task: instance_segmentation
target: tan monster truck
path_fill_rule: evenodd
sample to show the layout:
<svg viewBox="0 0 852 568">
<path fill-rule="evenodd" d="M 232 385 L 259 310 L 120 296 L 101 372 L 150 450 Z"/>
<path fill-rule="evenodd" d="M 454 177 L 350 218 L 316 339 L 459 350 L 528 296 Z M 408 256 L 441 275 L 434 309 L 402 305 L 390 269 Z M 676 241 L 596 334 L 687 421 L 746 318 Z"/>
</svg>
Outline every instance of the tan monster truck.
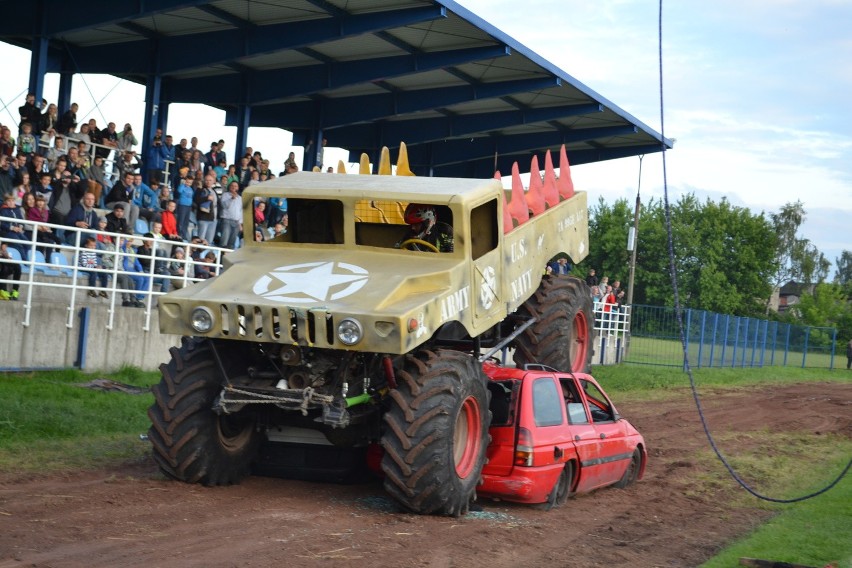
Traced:
<svg viewBox="0 0 852 568">
<path fill-rule="evenodd" d="M 491 412 L 481 361 L 510 346 L 517 366 L 535 362 L 562 370 L 586 371 L 591 357 L 591 297 L 585 284 L 575 277 L 543 277 L 546 262 L 562 252 L 578 263 L 588 252 L 586 193 L 573 191 L 569 173 L 557 180 L 549 156 L 543 185 L 535 174 L 529 192 L 524 192 L 515 167 L 512 192 L 504 192 L 500 180 L 420 178 L 408 175 L 403 147 L 396 175 L 336 175 L 302 172 L 248 187 L 243 195 L 245 227 L 251 227 L 255 199 L 287 198 L 289 222 L 288 232 L 271 240 L 249 243 L 225 256 L 222 274 L 159 298 L 160 331 L 185 337 L 180 348 L 171 349 L 172 361 L 161 366 L 162 381 L 154 387 L 155 401 L 149 411 L 154 456 L 165 475 L 184 481 L 215 485 L 235 483 L 249 473 L 263 442 L 293 440 L 326 447 L 363 448 L 379 442 L 384 450 L 381 465 L 388 493 L 407 509 L 419 513 L 457 515 L 465 513 L 475 493 L 485 458 Z M 435 211 L 436 221 L 452 228 L 451 252 L 441 252 L 421 239 L 409 239 L 403 213 L 411 202 Z M 569 172 L 563 149 L 561 172 Z M 391 170 L 385 157 L 379 172 Z"/>
</svg>

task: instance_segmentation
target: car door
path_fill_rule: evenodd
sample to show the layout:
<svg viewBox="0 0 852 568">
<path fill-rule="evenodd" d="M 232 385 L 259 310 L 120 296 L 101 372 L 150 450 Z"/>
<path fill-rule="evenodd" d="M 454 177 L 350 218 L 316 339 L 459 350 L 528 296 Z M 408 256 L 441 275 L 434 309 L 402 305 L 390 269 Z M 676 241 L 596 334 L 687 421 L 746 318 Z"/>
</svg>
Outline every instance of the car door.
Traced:
<svg viewBox="0 0 852 568">
<path fill-rule="evenodd" d="M 559 377 L 565 399 L 565 405 L 568 422 L 567 428 L 569 436 L 573 442 L 580 464 L 577 492 L 585 492 L 606 484 L 605 465 L 606 447 L 605 440 L 592 420 L 587 402 L 578 381 L 573 376 L 568 375 Z"/>
<path fill-rule="evenodd" d="M 614 407 L 606 394 L 594 380 L 589 375 L 579 375 L 577 379 L 580 385 L 586 404 L 598 444 L 596 483 L 597 487 L 611 484 L 620 480 L 630 462 L 633 450 L 631 440 L 627 437 L 623 420 L 618 420 Z"/>
<path fill-rule="evenodd" d="M 522 420 L 526 428 L 531 431 L 534 442 L 534 455 L 533 462 L 536 467 L 546 466 L 567 461 L 573 450 L 570 434 L 566 427 L 566 419 L 563 399 L 559 383 L 555 377 L 550 375 L 542 375 L 534 378 L 528 384 L 528 391 L 530 395 L 524 399 L 526 408 L 522 410 L 523 414 Z"/>
</svg>

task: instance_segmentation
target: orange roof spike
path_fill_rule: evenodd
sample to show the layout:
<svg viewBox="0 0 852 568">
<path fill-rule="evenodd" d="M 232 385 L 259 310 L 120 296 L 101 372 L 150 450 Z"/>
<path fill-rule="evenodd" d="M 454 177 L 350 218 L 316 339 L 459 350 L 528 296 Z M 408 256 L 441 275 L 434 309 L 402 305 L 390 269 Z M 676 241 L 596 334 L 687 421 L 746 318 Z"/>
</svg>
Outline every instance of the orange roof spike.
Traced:
<svg viewBox="0 0 852 568">
<path fill-rule="evenodd" d="M 570 167 L 567 156 L 565 145 L 563 144 L 560 150 L 560 174 L 557 180 L 557 186 L 560 196 L 564 199 L 572 198 L 574 194 L 574 186 L 571 178 Z"/>
<path fill-rule="evenodd" d="M 547 150 L 545 156 L 545 170 L 543 188 L 543 193 L 545 201 L 548 207 L 553 207 L 560 202 L 560 195 L 556 183 L 557 181 L 550 150 Z"/>
<path fill-rule="evenodd" d="M 531 164 L 530 175 L 530 184 L 529 189 L 526 194 L 526 198 L 527 204 L 532 215 L 537 215 L 543 213 L 546 209 L 543 191 L 543 187 L 537 156 L 533 156 Z"/>
<path fill-rule="evenodd" d="M 503 223 L 503 230 L 504 234 L 509 233 L 514 227 L 513 221 L 509 211 L 509 207 L 506 198 L 506 192 L 502 190 L 501 195 L 502 193 Z"/>
<path fill-rule="evenodd" d="M 371 169 L 370 164 L 369 157 L 366 153 L 362 153 L 360 157 L 359 168 L 359 175 L 371 175 Z"/>
<path fill-rule="evenodd" d="M 499 170 L 497 170 L 494 175 L 494 179 L 499 180 L 503 179 Z"/>
<path fill-rule="evenodd" d="M 337 173 L 342 174 L 346 174 L 346 167 L 343 161 L 342 160 L 338 160 L 337 171 Z"/>
<path fill-rule="evenodd" d="M 396 171 L 396 176 L 416 176 L 410 169 L 406 146 L 404 142 L 401 142 L 398 157 Z"/>
<path fill-rule="evenodd" d="M 389 150 L 385 145 L 381 151 L 378 170 L 378 175 L 391 175 L 392 172 L 391 167 L 391 163 L 390 159 Z"/>
<path fill-rule="evenodd" d="M 523 185 L 520 177 L 518 164 L 515 162 L 512 167 L 512 181 L 511 200 L 509 204 L 509 211 L 511 218 L 515 220 L 519 225 L 529 220 L 529 210 L 526 201 Z"/>
</svg>

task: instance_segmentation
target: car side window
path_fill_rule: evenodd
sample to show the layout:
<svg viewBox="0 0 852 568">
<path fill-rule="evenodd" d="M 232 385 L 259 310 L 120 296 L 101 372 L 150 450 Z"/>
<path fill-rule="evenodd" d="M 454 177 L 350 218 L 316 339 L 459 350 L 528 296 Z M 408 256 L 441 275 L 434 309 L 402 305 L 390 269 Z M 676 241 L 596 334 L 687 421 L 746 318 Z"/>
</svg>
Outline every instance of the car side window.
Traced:
<svg viewBox="0 0 852 568">
<path fill-rule="evenodd" d="M 578 391 L 577 386 L 572 378 L 566 377 L 560 377 L 560 384 L 567 412 L 568 420 L 570 424 L 588 424 L 589 420 L 583 403 Z"/>
<path fill-rule="evenodd" d="M 593 422 L 614 421 L 614 413 L 606 397 L 600 389 L 594 384 L 589 381 L 581 380 L 581 384 L 588 402 Z"/>
<path fill-rule="evenodd" d="M 563 424 L 563 411 L 562 413 L 563 399 L 556 383 L 552 377 L 543 377 L 535 380 L 532 386 L 534 419 L 536 426 L 551 426 Z"/>
</svg>

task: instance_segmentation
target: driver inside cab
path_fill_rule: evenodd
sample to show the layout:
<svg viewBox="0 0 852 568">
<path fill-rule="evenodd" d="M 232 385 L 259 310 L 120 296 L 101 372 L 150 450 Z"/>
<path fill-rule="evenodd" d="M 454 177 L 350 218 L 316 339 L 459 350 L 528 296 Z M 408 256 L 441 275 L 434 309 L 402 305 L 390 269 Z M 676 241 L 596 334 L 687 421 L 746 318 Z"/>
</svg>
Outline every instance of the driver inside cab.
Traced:
<svg viewBox="0 0 852 568">
<path fill-rule="evenodd" d="M 404 219 L 409 228 L 406 235 L 397 243 L 396 247 L 412 250 L 438 252 L 453 252 L 453 230 L 451 225 L 438 221 L 435 206 L 411 203 L 405 208 Z"/>
</svg>

